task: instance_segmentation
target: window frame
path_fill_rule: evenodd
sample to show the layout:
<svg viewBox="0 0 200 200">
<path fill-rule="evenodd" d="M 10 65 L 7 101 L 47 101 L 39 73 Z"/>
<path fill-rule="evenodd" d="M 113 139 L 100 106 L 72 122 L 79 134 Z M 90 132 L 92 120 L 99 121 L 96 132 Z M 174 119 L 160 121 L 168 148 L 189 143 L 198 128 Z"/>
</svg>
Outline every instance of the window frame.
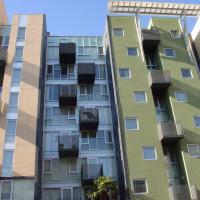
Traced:
<svg viewBox="0 0 200 200">
<path fill-rule="evenodd" d="M 200 126 L 196 126 L 195 116 L 196 118 L 197 116 L 200 120 L 200 115 L 194 115 L 193 118 L 194 123 L 195 127 L 196 128 L 200 128 Z"/>
<path fill-rule="evenodd" d="M 13 195 L 12 196 L 13 192 L 13 181 L 11 180 L 2 180 L 1 184 L 0 185 L 1 186 L 0 191 L 0 200 L 2 197 L 2 187 L 4 182 L 10 182 L 11 186 L 10 196 L 10 200 L 11 200 Z"/>
<path fill-rule="evenodd" d="M 148 185 L 147 180 L 146 178 L 135 178 L 137 179 L 133 179 L 132 183 L 133 187 L 133 191 L 135 195 L 140 195 L 149 193 Z M 146 190 L 145 192 L 138 192 L 140 193 L 136 192 L 135 193 L 134 181 L 144 181 L 145 182 L 145 186 Z"/>
<path fill-rule="evenodd" d="M 155 146 L 143 146 L 142 147 L 143 159 L 148 161 L 148 160 L 152 161 L 150 160 L 157 160 L 158 159 L 157 155 L 157 151 Z M 148 148 L 153 148 L 155 157 L 153 158 L 147 159 L 149 158 L 145 158 L 144 153 L 144 149 L 145 147 Z"/>
<path fill-rule="evenodd" d="M 115 27 L 117 28 L 113 28 L 113 36 L 116 37 L 124 37 L 124 29 L 123 28 L 119 28 Z M 118 35 L 114 34 L 117 32 L 114 32 L 118 30 L 116 29 L 121 30 L 121 33 L 123 34 Z"/>
<path fill-rule="evenodd" d="M 135 103 L 142 103 L 143 104 L 148 102 L 147 95 L 145 91 L 133 91 L 133 96 Z M 144 93 L 144 97 L 145 99 L 144 100 L 146 101 L 144 101 L 140 102 L 142 101 L 137 101 L 136 99 L 136 95 L 135 97 L 136 93 Z"/>
<path fill-rule="evenodd" d="M 52 159 L 44 159 L 44 172 L 43 170 L 44 174 L 52 174 Z M 45 168 L 46 162 L 45 164 L 46 161 L 50 161 L 50 172 L 46 171 L 45 172 Z"/>
<path fill-rule="evenodd" d="M 124 120 L 125 130 L 128 131 L 136 131 L 140 130 L 139 126 L 139 122 L 137 117 L 125 117 Z M 126 125 L 126 120 L 128 119 L 135 119 L 136 121 L 137 128 L 135 129 L 128 129 Z"/>
<path fill-rule="evenodd" d="M 171 58 L 175 58 L 176 56 L 175 50 L 172 48 L 163 48 L 164 55 L 167 57 Z M 173 50 L 174 56 L 170 56 L 166 55 L 166 50 L 168 49 L 169 51 L 169 49 Z"/>
<path fill-rule="evenodd" d="M 185 79 L 193 79 L 194 78 L 193 73 L 191 68 L 181 68 L 180 71 L 181 77 Z M 182 70 L 189 70 L 190 71 L 190 75 L 192 76 L 188 77 L 183 76 Z"/>
<path fill-rule="evenodd" d="M 188 96 L 186 92 L 184 91 L 174 91 L 175 99 L 176 97 L 176 102 L 181 103 L 189 102 L 188 101 Z M 183 100 L 179 101 L 177 98 L 177 93 L 184 93 L 185 97 L 185 100 L 181 101 Z"/>
<path fill-rule="evenodd" d="M 118 68 L 118 74 L 120 78 L 125 79 L 131 79 L 132 77 L 131 73 L 130 68 Z M 128 70 L 129 77 L 128 75 L 128 77 L 124 77 L 120 76 L 120 70 Z"/>
<path fill-rule="evenodd" d="M 127 47 L 127 56 L 131 57 L 135 57 L 139 56 L 139 52 L 138 47 Z M 129 55 L 129 49 L 136 49 L 136 55 Z"/>
<path fill-rule="evenodd" d="M 187 144 L 187 148 L 189 156 L 193 158 L 199 158 L 200 156 L 200 144 Z M 199 146 L 199 155 L 192 155 L 189 150 L 189 146 Z"/>
<path fill-rule="evenodd" d="M 170 29 L 169 32 L 170 32 L 170 36 L 173 38 L 177 38 L 175 39 L 180 38 L 181 38 L 181 35 L 180 30 L 176 29 Z M 178 31 L 178 36 L 174 36 L 172 32 L 173 31 Z"/>
<path fill-rule="evenodd" d="M 17 42 L 24 42 L 26 37 L 26 27 L 20 27 L 18 28 L 17 37 Z M 24 30 L 24 36 L 19 36 L 19 32 L 21 28 L 22 29 Z"/>
</svg>

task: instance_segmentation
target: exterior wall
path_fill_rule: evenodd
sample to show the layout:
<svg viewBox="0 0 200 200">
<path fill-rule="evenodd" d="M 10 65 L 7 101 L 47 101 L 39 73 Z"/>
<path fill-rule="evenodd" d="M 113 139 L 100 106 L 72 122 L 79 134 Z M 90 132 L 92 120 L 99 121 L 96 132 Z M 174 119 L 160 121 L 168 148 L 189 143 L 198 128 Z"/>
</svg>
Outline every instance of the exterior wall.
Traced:
<svg viewBox="0 0 200 200">
<path fill-rule="evenodd" d="M 8 20 L 6 10 L 5 9 L 4 0 L 0 0 L 0 25 L 7 25 L 8 24 Z"/>
<path fill-rule="evenodd" d="M 146 63 L 142 61 L 140 47 L 138 39 L 136 26 L 134 17 L 122 16 L 108 16 L 108 25 L 113 66 L 113 74 L 115 82 L 113 83 L 117 94 L 118 108 L 118 114 L 119 118 L 123 152 L 124 154 L 124 162 L 125 166 L 127 187 L 130 194 L 130 199 L 158 199 L 169 200 L 167 178 L 161 144 L 158 138 L 155 110 L 153 100 L 152 93 L 148 83 Z M 140 196 L 134 195 L 133 190 L 133 179 L 146 179 L 148 186 L 148 193 Z M 156 147 L 157 156 L 157 160 L 147 161 L 143 160 L 142 147 L 144 146 L 152 146 Z M 124 123 L 124 117 L 137 117 L 139 122 L 139 131 L 131 131 L 125 130 Z M 145 91 L 149 102 L 140 104 L 135 103 L 133 97 L 133 91 Z M 118 74 L 118 68 L 130 68 L 132 78 L 128 79 L 121 79 Z M 138 47 L 139 56 L 133 57 L 129 57 L 127 54 L 127 47 Z M 124 32 L 124 37 L 114 37 L 112 32 L 113 28 L 123 28 Z"/>
<path fill-rule="evenodd" d="M 172 80 L 172 84 L 168 92 L 168 97 L 173 113 L 174 121 L 181 122 L 184 132 L 184 139 L 180 142 L 179 152 L 182 158 L 183 162 L 183 167 L 186 173 L 187 178 L 186 182 L 188 182 L 189 186 L 196 184 L 198 191 L 200 188 L 200 176 L 199 178 L 200 169 L 196 166 L 200 166 L 200 162 L 199 158 L 193 158 L 188 154 L 187 144 L 200 144 L 200 137 L 199 128 L 196 128 L 194 123 L 193 116 L 195 115 L 199 115 L 200 111 L 199 105 L 200 93 L 199 94 L 200 83 L 196 68 L 192 60 L 191 61 L 186 48 L 185 42 L 183 37 L 175 39 L 171 37 L 169 31 L 172 30 L 181 30 L 180 25 L 178 19 L 168 19 L 152 18 L 152 25 L 160 31 L 161 35 L 161 40 L 158 51 L 160 59 L 161 67 L 165 70 L 169 70 Z M 188 97 L 188 102 L 182 103 L 176 102 L 174 91 L 178 90 L 185 91 Z M 192 79 L 182 78 L 180 71 L 181 68 L 190 68 L 192 71 L 193 77 Z M 176 54 L 176 58 L 169 58 L 165 56 L 163 52 L 163 48 L 173 48 Z"/>
<path fill-rule="evenodd" d="M 0 153 L 1 167 L 3 160 L 3 150 L 12 148 L 14 152 L 13 157 L 13 176 L 9 175 L 5 177 L 2 174 L 1 179 L 12 181 L 12 189 L 11 194 L 13 200 L 24 199 L 32 200 L 36 197 L 38 199 L 36 193 L 35 184 L 37 180 L 38 150 L 36 142 L 38 127 L 38 122 L 40 111 L 40 85 L 39 87 L 40 79 L 40 72 L 42 67 L 43 45 L 46 32 L 45 19 L 44 15 L 15 15 L 13 18 L 8 49 L 8 54 L 7 65 L 5 71 L 2 93 L 1 122 L 1 138 L 0 142 L 2 147 L 3 147 Z M 16 128 L 15 141 L 12 147 L 6 147 L 5 143 L 6 121 L 9 119 L 16 119 L 17 123 Z M 9 100 L 11 92 L 18 92 L 18 101 L 16 113 L 12 113 L 8 110 Z M 18 87 L 11 85 L 12 76 L 14 69 L 21 69 L 21 79 Z M 20 27 L 25 28 L 25 37 L 24 41 L 17 41 L 18 29 Z M 16 60 L 16 47 L 23 47 L 22 61 Z M 24 194 L 18 188 L 24 188 Z M 15 180 L 17 178 L 20 180 Z"/>
</svg>

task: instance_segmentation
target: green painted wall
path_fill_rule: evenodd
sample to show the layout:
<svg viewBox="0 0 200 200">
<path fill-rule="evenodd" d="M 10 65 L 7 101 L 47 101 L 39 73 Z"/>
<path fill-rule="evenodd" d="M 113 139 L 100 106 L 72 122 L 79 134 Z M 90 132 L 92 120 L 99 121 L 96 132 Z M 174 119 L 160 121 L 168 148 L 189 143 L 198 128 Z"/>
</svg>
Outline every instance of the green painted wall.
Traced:
<svg viewBox="0 0 200 200">
<path fill-rule="evenodd" d="M 123 145 L 124 154 L 127 173 L 127 178 L 128 188 L 132 199 L 159 200 L 169 200 L 167 175 L 161 144 L 158 137 L 156 121 L 156 117 L 152 94 L 151 90 L 148 83 L 146 63 L 142 61 L 134 17 L 122 16 L 109 16 L 108 19 L 109 32 L 110 36 L 113 62 L 114 74 L 116 82 L 115 84 L 118 95 L 120 116 L 121 134 Z M 133 189 L 132 180 L 139 178 L 146 178 L 147 180 L 149 192 L 147 194 L 138 196 L 133 194 Z M 146 161 L 143 159 L 142 146 L 156 146 L 158 160 Z M 128 131 L 124 130 L 124 117 L 137 117 L 139 121 L 139 131 Z M 133 91 L 145 91 L 148 99 L 148 103 L 135 103 L 133 96 Z M 118 68 L 124 68 L 130 68 L 132 77 L 131 79 L 123 79 L 118 76 Z M 129 57 L 127 54 L 127 47 L 138 47 L 139 52 L 139 56 L 135 57 Z M 125 33 L 124 37 L 114 37 L 112 31 L 113 28 L 123 28 Z"/>
<path fill-rule="evenodd" d="M 156 18 L 152 18 L 152 23 L 154 27 L 158 28 L 161 34 L 161 42 L 159 46 L 159 50 L 160 60 L 162 64 L 162 68 L 165 70 L 169 70 L 172 80 L 172 84 L 169 90 L 169 98 L 174 115 L 175 120 L 181 122 L 184 129 L 185 138 L 180 144 L 179 153 L 182 155 L 183 163 L 185 163 L 183 167 L 188 175 L 188 183 L 191 185 L 196 184 L 199 191 L 200 189 L 200 158 L 191 158 L 188 153 L 187 144 L 191 144 L 195 143 L 200 144 L 200 129 L 196 128 L 193 119 L 193 115 L 200 115 L 200 82 L 195 65 L 191 61 L 189 57 L 183 37 L 179 39 L 173 38 L 170 36 L 169 31 L 171 29 L 175 29 L 180 30 L 180 25 L 178 19 Z M 188 96 L 188 103 L 178 103 L 175 98 L 174 91 L 177 90 L 182 90 L 186 92 Z M 186 79 L 181 77 L 180 70 L 182 68 L 191 68 L 194 78 L 192 79 Z M 175 49 L 176 57 L 174 58 L 170 58 L 166 57 L 163 53 L 163 48 L 167 48 L 167 47 Z"/>
</svg>

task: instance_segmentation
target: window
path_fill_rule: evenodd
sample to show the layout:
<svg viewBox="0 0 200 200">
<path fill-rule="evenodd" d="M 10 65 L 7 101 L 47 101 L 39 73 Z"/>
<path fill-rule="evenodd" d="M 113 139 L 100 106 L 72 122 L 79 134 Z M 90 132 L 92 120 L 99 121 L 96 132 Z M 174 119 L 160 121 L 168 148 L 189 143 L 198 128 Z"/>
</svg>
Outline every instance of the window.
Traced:
<svg viewBox="0 0 200 200">
<path fill-rule="evenodd" d="M 195 127 L 196 126 L 198 128 L 200 128 L 200 116 L 194 116 Z"/>
<path fill-rule="evenodd" d="M 157 69 L 156 59 L 155 59 L 154 55 L 145 55 L 145 58 L 148 70 L 149 69 Z"/>
<path fill-rule="evenodd" d="M 137 48 L 127 48 L 128 56 L 138 56 L 138 52 Z"/>
<path fill-rule="evenodd" d="M 21 42 L 24 41 L 25 37 L 25 28 L 23 27 L 21 27 L 18 29 L 17 42 Z"/>
<path fill-rule="evenodd" d="M 147 101 L 146 95 L 145 92 L 141 91 L 136 91 L 135 93 L 134 91 L 134 96 L 135 102 L 140 103 L 146 103 Z"/>
<path fill-rule="evenodd" d="M 114 28 L 113 31 L 114 36 L 121 37 L 125 36 L 124 35 L 124 32 L 122 28 Z"/>
<path fill-rule="evenodd" d="M 11 187 L 12 189 L 11 185 L 12 187 L 12 182 L 10 181 L 3 181 L 2 183 L 1 196 L 1 200 L 10 200 L 11 198 Z"/>
<path fill-rule="evenodd" d="M 188 144 L 187 147 L 188 147 L 188 151 L 191 157 L 200 157 L 200 144 Z"/>
<path fill-rule="evenodd" d="M 129 69 L 121 69 L 123 68 L 119 69 L 119 76 L 122 78 L 131 78 L 131 74 Z"/>
<path fill-rule="evenodd" d="M 22 62 L 23 51 L 23 47 L 16 47 L 15 58 L 15 62 Z"/>
<path fill-rule="evenodd" d="M 77 173 L 78 169 L 77 168 L 77 160 L 75 159 L 71 159 L 69 162 L 69 172 L 72 173 Z"/>
<path fill-rule="evenodd" d="M 181 70 L 181 74 L 183 78 L 193 78 L 192 72 L 191 69 L 187 68 L 182 68 Z"/>
<path fill-rule="evenodd" d="M 136 179 L 138 180 L 133 180 L 133 183 L 134 193 L 137 194 L 147 193 L 147 183 L 145 179 Z"/>
<path fill-rule="evenodd" d="M 98 66 L 96 63 L 95 68 L 95 78 L 98 79 L 106 79 L 107 78 L 106 71 L 106 66 L 103 64 L 99 64 Z"/>
<path fill-rule="evenodd" d="M 103 47 L 98 47 L 98 54 L 103 54 Z"/>
<path fill-rule="evenodd" d="M 125 128 L 128 130 L 139 130 L 138 122 L 137 118 L 125 118 Z"/>
<path fill-rule="evenodd" d="M 4 150 L 3 160 L 2 175 L 5 176 L 12 176 L 13 174 L 13 170 L 12 172 L 13 166 L 13 150 Z"/>
<path fill-rule="evenodd" d="M 52 171 L 52 160 L 45 160 L 44 163 L 44 173 L 46 174 L 50 174 Z"/>
<path fill-rule="evenodd" d="M 82 54 L 84 54 L 84 50 L 83 46 L 79 46 L 78 49 L 78 54 L 84 55 Z"/>
<path fill-rule="evenodd" d="M 9 105 L 8 110 L 9 113 L 16 113 L 17 111 L 18 97 L 18 93 L 10 93 Z"/>
<path fill-rule="evenodd" d="M 45 100 L 50 101 L 58 101 L 60 92 L 60 86 L 58 85 L 47 85 L 47 91 L 46 89 L 47 93 L 46 97 L 47 99 Z"/>
<path fill-rule="evenodd" d="M 164 48 L 164 52 L 167 57 L 176 57 L 175 52 L 172 48 Z"/>
<path fill-rule="evenodd" d="M 13 69 L 12 79 L 11 86 L 14 87 L 18 87 L 20 85 L 21 73 L 21 69 Z"/>
<path fill-rule="evenodd" d="M 187 102 L 188 101 L 187 94 L 185 92 L 181 91 L 175 91 L 175 95 L 177 103 L 178 102 Z"/>
<path fill-rule="evenodd" d="M 6 134 L 15 135 L 16 133 L 16 120 L 9 120 L 8 118 L 7 123 L 6 130 Z"/>
<path fill-rule="evenodd" d="M 178 30 L 170 30 L 171 37 L 176 38 L 180 38 L 180 31 Z"/>
<path fill-rule="evenodd" d="M 156 154 L 155 147 L 144 146 L 143 149 L 143 154 L 144 160 L 153 160 L 157 159 L 156 156 Z"/>
</svg>

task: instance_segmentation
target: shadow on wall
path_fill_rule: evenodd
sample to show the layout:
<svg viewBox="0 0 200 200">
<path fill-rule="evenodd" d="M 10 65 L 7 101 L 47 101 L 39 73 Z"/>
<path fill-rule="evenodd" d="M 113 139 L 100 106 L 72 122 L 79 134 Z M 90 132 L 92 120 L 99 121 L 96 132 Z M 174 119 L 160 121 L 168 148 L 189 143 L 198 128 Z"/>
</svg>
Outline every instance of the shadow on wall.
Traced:
<svg viewBox="0 0 200 200">
<path fill-rule="evenodd" d="M 189 85 L 184 82 L 180 82 L 179 80 L 172 79 L 172 83 L 173 85 L 174 91 L 184 91 L 186 92 L 188 97 L 188 101 L 187 104 L 191 104 L 189 105 L 193 106 L 197 108 L 200 108 L 200 89 L 194 88 L 193 86 Z"/>
</svg>

